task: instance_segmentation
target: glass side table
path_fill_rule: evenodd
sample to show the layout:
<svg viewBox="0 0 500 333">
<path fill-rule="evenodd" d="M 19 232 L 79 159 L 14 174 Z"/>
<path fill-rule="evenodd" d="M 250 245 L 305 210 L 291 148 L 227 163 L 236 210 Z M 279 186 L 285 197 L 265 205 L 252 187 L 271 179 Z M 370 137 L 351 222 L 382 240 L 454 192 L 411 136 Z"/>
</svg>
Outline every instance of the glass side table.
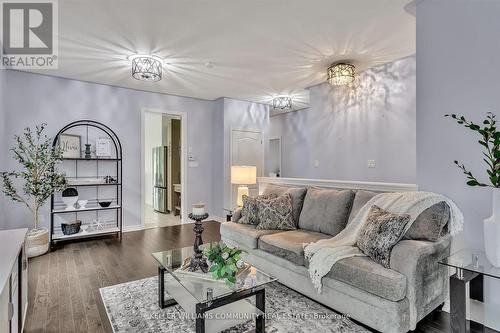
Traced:
<svg viewBox="0 0 500 333">
<path fill-rule="evenodd" d="M 457 252 L 446 258 L 439 261 L 440 264 L 455 268 L 457 272 L 450 277 L 450 327 L 452 333 L 465 333 L 470 332 L 470 323 L 466 318 L 466 289 L 468 283 L 469 285 L 470 293 L 470 298 L 480 302 L 484 302 L 483 285 L 483 280 L 485 276 L 491 278 L 500 279 L 500 268 L 492 266 L 483 251 L 479 250 L 464 249 Z M 500 322 L 500 309 L 489 308 L 486 304 L 483 309 L 484 317 L 482 321 L 482 325 L 498 329 Z"/>
</svg>

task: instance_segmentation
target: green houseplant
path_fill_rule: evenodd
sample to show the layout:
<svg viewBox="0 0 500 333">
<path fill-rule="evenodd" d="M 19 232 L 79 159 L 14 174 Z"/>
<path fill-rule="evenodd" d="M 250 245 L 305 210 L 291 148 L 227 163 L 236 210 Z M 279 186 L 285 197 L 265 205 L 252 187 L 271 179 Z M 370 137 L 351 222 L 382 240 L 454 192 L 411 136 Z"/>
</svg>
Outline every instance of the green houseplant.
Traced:
<svg viewBox="0 0 500 333">
<path fill-rule="evenodd" d="M 21 136 L 16 135 L 14 138 L 15 143 L 11 151 L 15 160 L 19 163 L 20 167 L 17 171 L 1 172 L 2 183 L 3 187 L 3 193 L 12 200 L 23 204 L 30 210 L 33 215 L 33 228 L 28 232 L 27 247 L 27 253 L 30 257 L 42 254 L 48 252 L 48 229 L 40 227 L 40 210 L 47 200 L 53 193 L 64 189 L 66 185 L 65 175 L 57 170 L 56 166 L 62 159 L 62 151 L 59 147 L 53 148 L 51 142 L 52 140 L 43 133 L 47 124 L 42 124 L 35 127 L 35 129 L 25 128 L 24 132 Z"/>
<path fill-rule="evenodd" d="M 453 161 L 462 171 L 467 177 L 467 185 L 475 187 L 493 187 L 493 214 L 483 222 L 485 251 L 490 262 L 495 266 L 500 267 L 500 132 L 497 130 L 496 117 L 493 113 L 488 112 L 481 125 L 468 120 L 463 116 L 457 116 L 456 114 L 444 115 L 455 120 L 460 124 L 478 134 L 479 138 L 478 143 L 482 147 L 483 161 L 486 167 L 486 172 L 489 182 L 484 182 L 475 177 L 469 169 L 463 164 L 458 161 Z"/>
<path fill-rule="evenodd" d="M 215 279 L 224 279 L 228 285 L 233 285 L 236 280 L 236 274 L 238 270 L 244 267 L 244 263 L 241 259 L 241 255 L 243 251 L 237 248 L 231 248 L 221 241 L 216 245 L 211 244 L 203 250 L 203 254 L 206 258 L 209 266 L 209 271 Z"/>
</svg>

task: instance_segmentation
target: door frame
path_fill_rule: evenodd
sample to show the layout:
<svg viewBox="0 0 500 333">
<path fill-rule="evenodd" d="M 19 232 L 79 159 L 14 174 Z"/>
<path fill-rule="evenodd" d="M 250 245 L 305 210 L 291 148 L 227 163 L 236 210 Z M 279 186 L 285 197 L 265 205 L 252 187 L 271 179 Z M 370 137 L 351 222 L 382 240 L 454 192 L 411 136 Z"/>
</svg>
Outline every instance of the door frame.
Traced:
<svg viewBox="0 0 500 333">
<path fill-rule="evenodd" d="M 231 167 L 233 164 L 232 147 L 233 149 L 233 137 L 234 131 L 244 132 L 257 133 L 261 134 L 261 164 L 260 168 L 262 175 L 257 174 L 257 177 L 262 177 L 265 172 L 264 168 L 265 166 L 265 149 L 264 140 L 265 140 L 263 131 L 253 128 L 246 128 L 230 127 L 229 154 L 229 164 L 228 181 L 230 188 L 229 194 L 230 194 L 229 200 L 230 200 L 229 204 L 232 208 L 233 200 L 233 195 L 234 193 L 233 188 L 233 184 L 231 184 Z"/>
<path fill-rule="evenodd" d="M 144 169 L 145 161 L 145 151 L 144 147 L 145 143 L 145 113 L 159 113 L 165 115 L 173 115 L 181 117 L 181 192 L 181 224 L 189 223 L 187 216 L 187 208 L 186 204 L 188 196 L 187 185 L 187 129 L 188 116 L 186 112 L 178 111 L 173 111 L 151 108 L 141 108 L 141 164 L 140 168 L 141 190 L 141 222 L 140 224 L 144 229 L 145 225 L 145 221 L 144 217 L 145 213 L 145 167 Z"/>
<path fill-rule="evenodd" d="M 271 140 L 278 140 L 279 144 L 279 162 L 280 176 L 281 178 L 283 174 L 282 159 L 283 154 L 282 149 L 282 137 L 281 136 L 277 136 L 273 137 L 270 137 L 268 140 L 269 147 L 268 152 L 270 154 Z M 265 177 L 268 177 L 268 175 L 265 175 Z"/>
</svg>

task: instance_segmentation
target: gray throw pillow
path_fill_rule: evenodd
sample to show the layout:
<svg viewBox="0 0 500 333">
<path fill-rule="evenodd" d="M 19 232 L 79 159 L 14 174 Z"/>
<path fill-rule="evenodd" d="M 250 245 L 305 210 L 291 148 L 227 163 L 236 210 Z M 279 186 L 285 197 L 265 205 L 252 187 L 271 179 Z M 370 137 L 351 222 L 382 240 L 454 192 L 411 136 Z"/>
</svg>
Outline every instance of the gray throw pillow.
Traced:
<svg viewBox="0 0 500 333">
<path fill-rule="evenodd" d="M 263 200 L 268 200 L 273 199 L 278 196 L 274 194 L 270 194 L 268 195 L 261 195 L 257 197 L 250 197 L 244 194 L 242 198 L 243 202 L 243 206 L 241 210 L 241 217 L 237 222 L 243 224 L 255 225 L 259 224 L 258 212 L 257 201 L 258 199 Z"/>
<path fill-rule="evenodd" d="M 298 226 L 301 229 L 318 232 L 334 236 L 344 229 L 347 223 L 349 213 L 353 202 L 354 192 L 350 190 L 320 189 L 321 188 L 309 188 L 305 197 L 303 207 L 301 212 Z"/>
<path fill-rule="evenodd" d="M 376 195 L 378 194 L 378 193 L 370 191 L 361 190 L 357 190 L 354 199 L 351 211 L 349 216 L 348 223 L 352 221 L 361 208 L 371 199 Z"/>
<path fill-rule="evenodd" d="M 276 230 L 295 230 L 296 228 L 292 214 L 292 199 L 290 193 L 286 193 L 276 198 L 267 200 L 257 199 L 258 214 L 258 218 L 260 222 L 255 229 Z"/>
<path fill-rule="evenodd" d="M 299 187 L 281 186 L 272 184 L 268 184 L 264 190 L 263 194 L 275 194 L 279 196 L 286 193 L 290 194 L 292 201 L 292 215 L 296 227 L 299 223 L 299 219 L 303 204 L 305 195 L 307 191 L 307 189 L 303 187 Z"/>
<path fill-rule="evenodd" d="M 357 240 L 357 245 L 360 250 L 376 262 L 387 268 L 390 268 L 390 256 L 392 248 L 398 243 L 403 236 L 403 232 L 410 219 L 410 215 L 400 215 L 388 212 L 373 204 L 370 210 L 365 224 L 361 230 Z"/>
<path fill-rule="evenodd" d="M 404 239 L 419 240 L 437 241 L 442 235 L 446 233 L 445 227 L 448 223 L 450 218 L 450 209 L 447 203 L 443 201 L 430 207 L 420 214 L 405 234 Z"/>
</svg>

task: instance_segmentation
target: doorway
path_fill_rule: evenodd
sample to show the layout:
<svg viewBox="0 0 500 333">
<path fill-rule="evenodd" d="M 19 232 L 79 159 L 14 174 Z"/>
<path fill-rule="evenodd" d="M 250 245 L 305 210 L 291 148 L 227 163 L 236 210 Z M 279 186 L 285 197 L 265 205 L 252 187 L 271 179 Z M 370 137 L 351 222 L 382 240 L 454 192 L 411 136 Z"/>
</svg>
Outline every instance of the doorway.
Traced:
<svg viewBox="0 0 500 333">
<path fill-rule="evenodd" d="M 162 227 L 176 225 L 183 223 L 184 217 L 184 210 L 183 199 L 185 192 L 185 153 L 184 148 L 185 138 L 185 114 L 146 109 L 142 114 L 142 165 L 141 169 L 142 189 L 141 203 L 142 211 L 142 224 L 145 228 Z"/>
<path fill-rule="evenodd" d="M 263 146 L 262 133 L 257 130 L 246 130 L 232 129 L 231 134 L 230 165 L 256 166 L 257 170 L 257 177 L 261 177 L 263 174 L 263 170 L 264 150 Z M 237 195 L 237 189 L 238 185 L 231 185 L 231 207 L 236 207 Z M 255 196 L 258 194 L 258 188 L 257 184 L 247 184 L 249 189 L 249 196 Z"/>
<path fill-rule="evenodd" d="M 282 177 L 282 148 L 281 137 L 269 138 L 269 149 L 267 161 L 266 160 L 267 165 L 267 169 L 266 176 L 271 177 Z"/>
</svg>

